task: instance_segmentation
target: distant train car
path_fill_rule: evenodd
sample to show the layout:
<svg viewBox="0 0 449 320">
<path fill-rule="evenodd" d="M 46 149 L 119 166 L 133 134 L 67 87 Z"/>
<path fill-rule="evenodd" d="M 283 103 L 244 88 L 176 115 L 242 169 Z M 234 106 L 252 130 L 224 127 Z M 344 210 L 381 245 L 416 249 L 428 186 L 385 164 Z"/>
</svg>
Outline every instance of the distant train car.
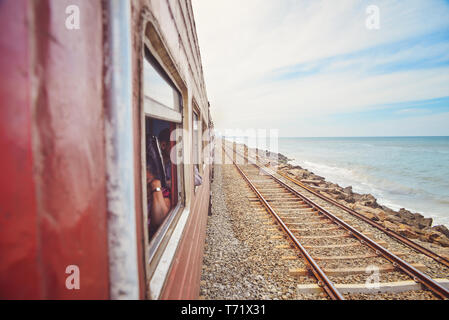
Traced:
<svg viewBox="0 0 449 320">
<path fill-rule="evenodd" d="M 2 153 L 0 160 L 0 299 L 193 299 L 198 297 L 206 223 L 210 200 L 210 130 L 212 126 L 192 8 L 190 1 L 146 0 L 127 1 L 55 0 L 41 1 L 5 0 L 0 2 L 0 142 Z M 169 136 L 170 162 L 164 159 L 167 184 L 164 195 L 170 209 L 160 224 L 154 226 L 150 214 L 149 199 L 159 188 L 152 190 L 148 186 L 149 140 L 165 134 Z"/>
</svg>

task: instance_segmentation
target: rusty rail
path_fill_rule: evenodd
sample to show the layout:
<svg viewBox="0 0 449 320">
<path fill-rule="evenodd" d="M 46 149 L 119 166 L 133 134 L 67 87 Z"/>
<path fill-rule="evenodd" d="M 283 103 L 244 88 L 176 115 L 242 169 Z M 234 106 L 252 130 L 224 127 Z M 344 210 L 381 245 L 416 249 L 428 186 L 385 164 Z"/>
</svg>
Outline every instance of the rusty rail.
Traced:
<svg viewBox="0 0 449 320">
<path fill-rule="evenodd" d="M 394 231 L 385 227 L 378 223 L 347 207 L 330 198 L 320 194 L 298 181 L 280 172 L 276 173 L 287 179 L 299 186 L 305 189 L 316 196 L 326 201 L 331 203 L 336 206 L 354 216 L 360 219 L 390 236 L 394 238 L 400 242 L 423 254 L 448 267 L 449 267 L 449 260 L 426 248 L 405 237 Z"/>
<path fill-rule="evenodd" d="M 336 300 L 345 300 L 342 295 L 307 251 L 301 244 L 295 236 L 289 229 L 276 212 L 258 190 L 248 177 L 235 162 L 232 157 L 230 157 L 228 153 L 223 147 L 223 149 L 227 156 L 231 158 L 233 163 L 241 175 L 247 183 L 257 196 L 264 206 L 277 221 L 285 232 L 304 258 L 305 259 L 310 271 L 311 271 L 317 280 L 319 285 L 331 299 Z"/>
<path fill-rule="evenodd" d="M 238 154 L 252 163 L 254 166 L 263 171 L 269 176 L 286 189 L 300 198 L 314 208 L 345 229 L 362 243 L 366 244 L 376 252 L 389 261 L 395 266 L 411 277 L 415 281 L 421 284 L 438 296 L 443 299 L 449 299 L 449 291 L 431 278 L 392 253 L 345 222 L 317 204 L 313 201 L 304 196 L 275 176 L 270 172 L 245 156 L 235 151 Z"/>
</svg>

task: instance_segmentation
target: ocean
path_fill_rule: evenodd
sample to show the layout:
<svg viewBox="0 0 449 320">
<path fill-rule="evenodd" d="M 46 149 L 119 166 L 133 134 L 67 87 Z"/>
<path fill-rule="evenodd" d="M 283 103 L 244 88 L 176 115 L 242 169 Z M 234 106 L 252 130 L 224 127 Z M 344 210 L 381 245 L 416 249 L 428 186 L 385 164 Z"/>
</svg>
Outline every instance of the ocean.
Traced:
<svg viewBox="0 0 449 320">
<path fill-rule="evenodd" d="M 278 147 L 281 154 L 294 159 L 291 163 L 299 165 L 343 187 L 352 186 L 355 193 L 369 193 L 376 197 L 379 203 L 396 210 L 403 208 L 434 218 L 434 225 L 441 224 L 449 225 L 449 137 L 346 137 L 344 138 L 280 138 Z"/>
</svg>

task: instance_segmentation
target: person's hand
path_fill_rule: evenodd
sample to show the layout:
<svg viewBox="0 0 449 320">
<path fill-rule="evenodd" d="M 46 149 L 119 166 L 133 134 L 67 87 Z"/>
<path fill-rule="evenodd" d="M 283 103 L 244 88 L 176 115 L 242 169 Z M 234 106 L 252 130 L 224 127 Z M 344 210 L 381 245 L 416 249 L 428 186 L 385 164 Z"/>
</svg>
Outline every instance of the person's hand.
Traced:
<svg viewBox="0 0 449 320">
<path fill-rule="evenodd" d="M 152 173 L 148 170 L 146 170 L 147 182 L 147 183 L 151 183 L 155 178 Z"/>
<path fill-rule="evenodd" d="M 147 171 L 147 184 L 150 184 L 151 189 L 157 188 L 157 187 L 161 188 L 161 181 L 159 179 L 155 179 L 154 175 L 148 170 Z"/>
<path fill-rule="evenodd" d="M 154 179 L 150 184 L 151 189 L 154 190 L 155 188 L 159 188 L 163 187 L 161 185 L 161 181 L 157 179 Z"/>
</svg>

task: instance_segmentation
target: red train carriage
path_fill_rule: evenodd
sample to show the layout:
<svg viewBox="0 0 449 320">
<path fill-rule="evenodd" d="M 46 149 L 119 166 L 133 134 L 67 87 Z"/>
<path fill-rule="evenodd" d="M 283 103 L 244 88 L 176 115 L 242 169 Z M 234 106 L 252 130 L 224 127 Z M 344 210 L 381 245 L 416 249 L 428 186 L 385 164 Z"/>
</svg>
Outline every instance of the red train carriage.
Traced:
<svg viewBox="0 0 449 320">
<path fill-rule="evenodd" d="M 173 299 L 196 298 L 198 294 L 206 223 L 210 199 L 208 158 L 203 156 L 209 154 L 209 130 L 211 123 L 194 20 L 190 1 L 146 0 L 135 1 L 47 0 L 38 1 L 18 0 L 0 1 L 0 142 L 2 154 L 0 158 L 0 298 L 7 299 Z M 165 172 L 170 178 L 168 189 L 170 209 L 161 224 L 155 227 L 149 216 L 148 195 L 155 190 L 147 190 L 148 139 L 164 132 L 170 135 L 171 162 L 167 162 Z M 199 175 L 203 183 L 194 185 Z"/>
</svg>

